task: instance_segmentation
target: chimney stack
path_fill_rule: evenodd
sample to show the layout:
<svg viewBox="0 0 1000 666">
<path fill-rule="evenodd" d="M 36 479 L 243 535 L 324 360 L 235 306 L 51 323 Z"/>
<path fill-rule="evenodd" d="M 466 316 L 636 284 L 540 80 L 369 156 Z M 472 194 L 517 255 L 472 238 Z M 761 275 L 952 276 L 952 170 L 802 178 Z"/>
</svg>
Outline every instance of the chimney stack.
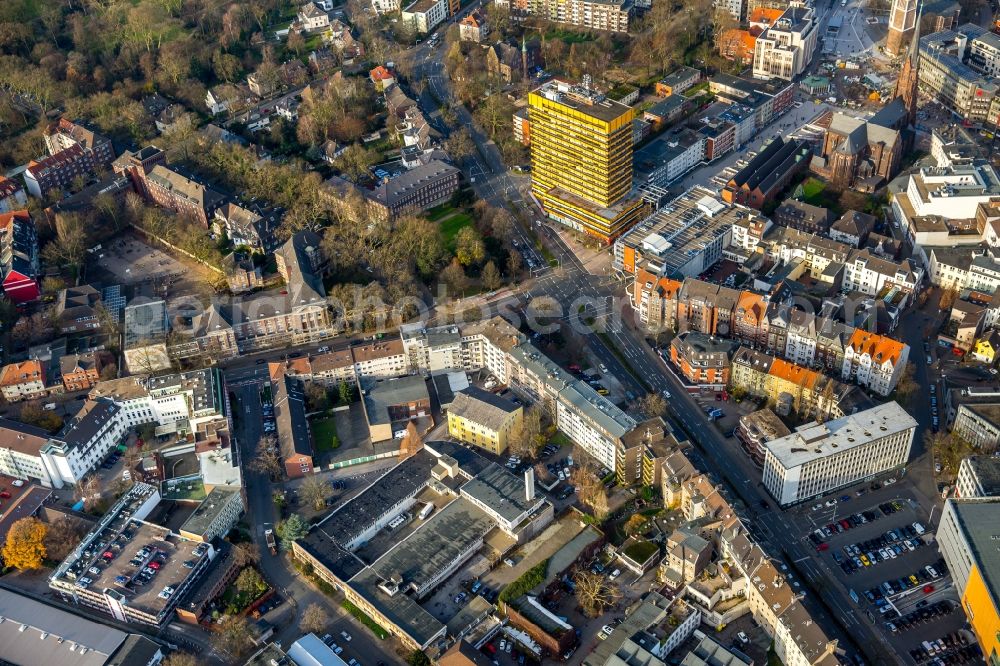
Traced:
<svg viewBox="0 0 1000 666">
<path fill-rule="evenodd" d="M 525 491 L 526 501 L 529 502 L 533 501 L 535 497 L 535 479 L 533 467 L 529 467 L 524 473 Z"/>
</svg>

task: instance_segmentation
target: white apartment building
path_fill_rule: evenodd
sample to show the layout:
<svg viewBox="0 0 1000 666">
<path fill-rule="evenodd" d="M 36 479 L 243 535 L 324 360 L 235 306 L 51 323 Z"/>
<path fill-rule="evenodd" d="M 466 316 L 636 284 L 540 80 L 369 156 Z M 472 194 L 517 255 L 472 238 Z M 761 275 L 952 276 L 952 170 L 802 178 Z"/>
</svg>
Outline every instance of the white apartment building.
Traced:
<svg viewBox="0 0 1000 666">
<path fill-rule="evenodd" d="M 633 9 L 633 3 L 621 0 L 529 0 L 526 7 L 518 3 L 513 3 L 509 0 L 497 0 L 497 6 L 509 8 L 514 15 L 537 16 L 554 22 L 565 23 L 590 29 L 603 30 L 614 32 L 627 32 Z"/>
<path fill-rule="evenodd" d="M 965 246 L 963 247 L 940 247 L 926 248 L 928 256 L 928 276 L 931 284 L 947 289 L 963 290 L 970 289 L 990 294 L 995 293 L 1000 286 L 1000 264 L 993 250 L 977 246 Z"/>
<path fill-rule="evenodd" d="M 1000 496 L 1000 459 L 992 456 L 977 456 L 966 457 L 961 461 L 955 484 L 954 496 L 961 498 L 976 498 Z"/>
<path fill-rule="evenodd" d="M 70 419 L 60 433 L 50 436 L 44 430 L 13 421 L 0 420 L 0 473 L 16 478 L 35 480 L 47 487 L 60 488 L 67 484 L 75 484 L 97 467 L 113 448 L 122 442 L 128 430 L 126 423 L 120 417 L 120 407 L 108 400 L 88 400 L 74 417 Z"/>
<path fill-rule="evenodd" d="M 770 219 L 762 216 L 741 218 L 733 223 L 732 230 L 731 245 L 750 252 L 754 252 L 773 225 Z"/>
<path fill-rule="evenodd" d="M 780 505 L 787 506 L 815 498 L 905 464 L 908 460 L 917 422 L 894 401 L 868 410 L 822 423 L 812 422 L 799 427 L 790 435 L 765 443 L 763 484 Z"/>
<path fill-rule="evenodd" d="M 879 395 L 886 396 L 893 390 L 901 377 L 908 360 L 909 346 L 904 343 L 859 329 L 855 329 L 844 349 L 844 362 L 842 368 L 842 379 L 865 387 Z"/>
<path fill-rule="evenodd" d="M 138 377 L 129 377 L 100 382 L 91 391 L 90 398 L 105 398 L 114 402 L 121 410 L 119 417 L 128 428 L 153 422 L 161 432 L 193 432 L 199 424 L 219 418 L 225 418 L 228 414 L 223 376 L 217 368 L 202 370 L 150 378 Z"/>
<path fill-rule="evenodd" d="M 967 52 L 969 65 L 981 73 L 992 78 L 1000 78 L 1000 37 L 991 31 L 987 31 L 971 40 L 968 44 Z"/>
<path fill-rule="evenodd" d="M 400 9 L 400 0 L 372 0 L 372 7 L 376 14 L 381 15 L 394 12 Z"/>
<path fill-rule="evenodd" d="M 746 17 L 747 11 L 747 4 L 746 0 L 713 0 L 713 7 L 716 12 L 728 14 L 733 17 L 736 21 L 740 22 Z"/>
<path fill-rule="evenodd" d="M 753 74 L 755 78 L 767 79 L 778 78 L 790 81 L 802 73 L 809 63 L 816 48 L 818 32 L 813 8 L 799 6 L 789 6 L 780 18 L 762 32 L 755 41 L 753 65 Z"/>
<path fill-rule="evenodd" d="M 413 26 L 417 33 L 425 34 L 429 32 L 448 17 L 448 0 L 418 0 L 402 10 L 400 20 L 406 24 Z"/>
<path fill-rule="evenodd" d="M 910 294 L 916 293 L 924 272 L 907 259 L 899 263 L 874 255 L 865 249 L 852 253 L 851 261 L 845 262 L 842 284 L 843 289 L 855 291 L 871 296 L 881 295 L 883 289 Z"/>
</svg>

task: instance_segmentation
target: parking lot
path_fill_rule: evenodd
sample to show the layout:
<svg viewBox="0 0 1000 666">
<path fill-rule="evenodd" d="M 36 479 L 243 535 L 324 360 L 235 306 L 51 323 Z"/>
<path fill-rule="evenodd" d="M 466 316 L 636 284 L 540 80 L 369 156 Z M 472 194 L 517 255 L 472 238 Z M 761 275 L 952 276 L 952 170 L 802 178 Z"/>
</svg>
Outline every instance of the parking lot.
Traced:
<svg viewBox="0 0 1000 666">
<path fill-rule="evenodd" d="M 856 486 L 824 499 L 788 512 L 803 533 L 802 538 L 817 550 L 813 561 L 840 587 L 850 613 L 862 621 L 866 619 L 877 629 L 889 649 L 909 663 L 921 664 L 940 656 L 947 663 L 963 663 L 971 650 L 960 639 L 972 637 L 964 628 L 966 623 L 950 578 L 938 549 L 929 512 L 918 500 L 908 479 L 892 479 Z M 942 639 L 942 647 L 923 647 L 922 642 Z"/>
</svg>

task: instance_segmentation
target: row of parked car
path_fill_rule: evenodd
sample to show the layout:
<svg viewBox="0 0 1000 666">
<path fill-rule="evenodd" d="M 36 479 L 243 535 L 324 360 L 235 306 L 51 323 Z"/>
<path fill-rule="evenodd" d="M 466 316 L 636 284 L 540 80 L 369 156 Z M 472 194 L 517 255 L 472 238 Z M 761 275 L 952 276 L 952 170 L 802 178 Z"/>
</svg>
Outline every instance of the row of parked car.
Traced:
<svg viewBox="0 0 1000 666">
<path fill-rule="evenodd" d="M 273 404 L 269 401 L 263 401 L 262 404 L 263 422 L 262 427 L 264 434 L 274 434 L 276 431 L 276 422 L 274 416 L 274 409 Z"/>
<path fill-rule="evenodd" d="M 910 650 L 909 654 L 917 664 L 929 663 L 938 666 L 948 666 L 952 664 L 982 663 L 983 657 L 981 650 L 977 644 L 971 643 L 964 633 L 956 631 L 948 634 L 934 641 L 923 641 L 920 647 Z"/>
<path fill-rule="evenodd" d="M 875 538 L 857 543 L 845 545 L 843 549 L 844 557 L 838 552 L 833 552 L 833 558 L 844 571 L 849 574 L 862 568 L 872 566 L 880 562 L 891 560 L 913 551 L 925 545 L 923 540 L 918 537 L 924 532 L 923 528 L 918 522 L 913 525 L 893 529 Z"/>
<path fill-rule="evenodd" d="M 889 621 L 886 623 L 886 627 L 894 633 L 910 630 L 922 624 L 928 623 L 955 611 L 957 606 L 950 601 L 943 600 L 930 604 L 925 601 L 925 605 L 901 616 L 894 612 L 885 614 Z"/>
<path fill-rule="evenodd" d="M 884 596 L 890 596 L 918 586 L 924 584 L 924 592 L 929 593 L 934 590 L 933 585 L 928 584 L 941 578 L 948 573 L 943 558 L 933 564 L 926 566 L 905 577 L 884 581 L 880 586 L 871 588 L 865 591 L 865 597 L 876 602 Z"/>
<path fill-rule="evenodd" d="M 823 551 L 828 549 L 828 545 L 824 542 L 836 535 L 849 530 L 855 527 L 875 521 L 880 517 L 877 512 L 869 510 L 850 515 L 837 521 L 830 523 L 823 527 L 818 528 L 809 535 L 809 539 L 817 546 L 817 550 Z"/>
</svg>

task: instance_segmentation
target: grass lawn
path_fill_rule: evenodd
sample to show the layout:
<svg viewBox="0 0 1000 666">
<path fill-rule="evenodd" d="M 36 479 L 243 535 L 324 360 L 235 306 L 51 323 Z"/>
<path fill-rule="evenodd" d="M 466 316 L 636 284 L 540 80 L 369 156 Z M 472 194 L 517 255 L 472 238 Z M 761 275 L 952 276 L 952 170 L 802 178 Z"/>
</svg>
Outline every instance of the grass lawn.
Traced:
<svg viewBox="0 0 1000 666">
<path fill-rule="evenodd" d="M 330 417 L 316 421 L 311 424 L 311 428 L 313 433 L 315 451 L 318 453 L 338 448 L 341 445 L 338 437 L 334 418 Z"/>
<path fill-rule="evenodd" d="M 657 545 L 648 541 L 640 541 L 632 544 L 623 550 L 624 554 L 639 564 L 645 563 L 658 549 Z"/>
<path fill-rule="evenodd" d="M 569 437 L 560 431 L 558 431 L 550 438 L 549 443 L 559 447 L 566 446 L 572 446 L 572 442 Z"/>
<path fill-rule="evenodd" d="M 803 195 L 805 199 L 811 203 L 810 201 L 818 198 L 825 188 L 825 186 L 822 182 L 815 178 L 810 177 L 803 182 L 802 185 Z"/>
<path fill-rule="evenodd" d="M 454 253 L 455 249 L 455 239 L 459 231 L 463 228 L 472 224 L 472 217 L 468 213 L 462 212 L 454 212 L 450 216 L 442 218 L 439 223 L 441 232 L 445 245 L 450 252 Z"/>
<path fill-rule="evenodd" d="M 587 34 L 559 28 L 555 28 L 548 31 L 545 35 L 545 39 L 550 40 L 555 39 L 559 39 L 567 44 L 588 42 L 593 41 L 593 37 Z"/>
<path fill-rule="evenodd" d="M 445 203 L 430 209 L 427 212 L 427 218 L 431 221 L 435 222 L 455 212 L 454 208 L 451 204 Z"/>
</svg>

